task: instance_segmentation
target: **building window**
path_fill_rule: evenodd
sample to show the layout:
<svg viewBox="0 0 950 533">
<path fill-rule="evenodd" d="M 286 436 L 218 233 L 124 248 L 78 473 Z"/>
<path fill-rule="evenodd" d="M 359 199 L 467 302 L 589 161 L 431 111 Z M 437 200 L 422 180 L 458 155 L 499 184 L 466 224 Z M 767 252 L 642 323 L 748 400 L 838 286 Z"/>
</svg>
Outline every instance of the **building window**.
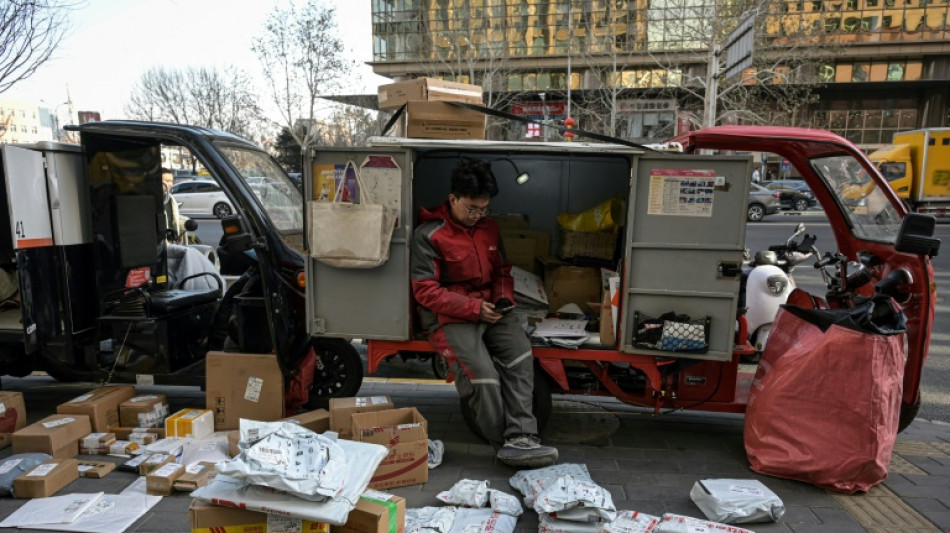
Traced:
<svg viewBox="0 0 950 533">
<path fill-rule="evenodd" d="M 876 145 L 890 143 L 894 132 L 918 128 L 917 102 L 913 99 L 866 99 L 853 101 L 849 100 L 839 100 L 823 103 L 826 108 L 816 111 L 812 116 L 812 127 L 832 131 L 857 144 Z"/>
</svg>

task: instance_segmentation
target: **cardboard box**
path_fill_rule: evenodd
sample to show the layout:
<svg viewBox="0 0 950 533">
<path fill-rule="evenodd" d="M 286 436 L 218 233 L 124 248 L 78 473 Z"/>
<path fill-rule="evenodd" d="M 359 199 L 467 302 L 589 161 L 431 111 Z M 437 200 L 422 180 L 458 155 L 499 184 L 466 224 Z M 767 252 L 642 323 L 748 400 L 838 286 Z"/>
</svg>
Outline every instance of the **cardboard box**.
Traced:
<svg viewBox="0 0 950 533">
<path fill-rule="evenodd" d="M 377 468 L 368 486 L 374 489 L 383 490 L 398 487 L 425 483 L 428 479 L 428 440 L 418 440 L 420 441 L 402 442 L 390 447 L 389 452 Z"/>
<path fill-rule="evenodd" d="M 85 415 L 62 415 L 58 414 L 49 416 L 12 434 L 13 454 L 33 452 L 47 453 L 55 458 L 66 458 L 75 457 L 78 453 L 80 439 L 91 432 L 90 418 Z"/>
<path fill-rule="evenodd" d="M 358 441 L 383 445 L 389 447 L 402 442 L 410 442 L 420 440 L 427 440 L 427 422 L 415 407 L 373 412 L 357 413 L 352 415 L 352 424 L 354 439 Z"/>
<path fill-rule="evenodd" d="M 120 423 L 121 427 L 142 428 L 155 428 L 163 426 L 163 422 L 169 413 L 169 405 L 165 395 L 157 394 L 136 396 L 119 404 Z"/>
<path fill-rule="evenodd" d="M 261 421 L 273 421 L 283 418 L 284 398 L 283 386 L 284 380 L 276 358 L 273 354 L 249 354 L 214 352 L 209 352 L 206 357 L 206 407 L 214 412 L 214 430 L 238 429 L 240 417 Z"/>
<path fill-rule="evenodd" d="M 14 494 L 16 498 L 28 498 L 47 497 L 51 496 L 79 477 L 78 463 L 76 459 L 52 459 L 39 465 L 17 477 L 14 481 Z"/>
<path fill-rule="evenodd" d="M 117 469 L 122 471 L 135 473 L 140 475 L 141 469 L 141 465 L 151 456 L 143 454 L 135 456 L 131 459 L 125 462 L 120 464 Z"/>
<path fill-rule="evenodd" d="M 166 438 L 192 438 L 198 440 L 203 439 L 214 433 L 214 420 L 212 411 L 207 409 L 196 409 L 186 408 L 172 415 L 165 420 L 165 428 Z"/>
<path fill-rule="evenodd" d="M 528 231 L 530 227 L 528 215 L 517 213 L 491 213 L 490 217 L 496 224 L 502 232 L 511 231 Z"/>
<path fill-rule="evenodd" d="M 485 121 L 486 115 L 480 112 L 461 108 L 442 102 L 428 102 L 410 101 L 408 105 L 407 126 L 406 136 L 412 138 L 449 139 L 485 139 Z"/>
<path fill-rule="evenodd" d="M 602 289 L 600 269 L 591 267 L 560 266 L 555 269 L 546 281 L 546 290 L 549 300 L 551 310 L 556 311 L 566 304 L 571 303 L 577 304 L 585 312 L 591 312 L 588 302 L 597 302 L 601 300 Z"/>
<path fill-rule="evenodd" d="M 10 445 L 12 441 L 11 437 L 13 433 L 25 427 L 27 418 L 23 396 L 21 392 L 5 391 L 0 391 L 0 450 Z"/>
<path fill-rule="evenodd" d="M 387 410 L 395 408 L 389 396 L 374 396 L 368 397 L 329 398 L 330 429 L 339 433 L 341 438 L 350 438 L 352 434 L 352 421 L 351 416 L 356 413 Z"/>
<path fill-rule="evenodd" d="M 176 459 L 175 456 L 167 454 L 149 454 L 139 465 L 139 475 L 147 475 L 168 464 L 174 464 Z"/>
<path fill-rule="evenodd" d="M 110 428 L 119 426 L 119 405 L 126 400 L 135 396 L 134 386 L 110 386 L 98 388 L 57 406 L 57 414 L 79 414 L 89 416 L 93 432 L 109 432 Z"/>
<path fill-rule="evenodd" d="M 432 78 L 421 78 L 412 80 L 378 86 L 378 105 L 380 110 L 397 109 L 407 102 L 414 101 L 454 101 L 470 103 L 479 105 L 483 103 L 483 91 L 481 86 Z"/>
<path fill-rule="evenodd" d="M 82 438 L 80 442 L 80 447 L 88 449 L 107 449 L 116 441 L 116 437 L 114 433 L 90 433 Z"/>
<path fill-rule="evenodd" d="M 131 455 L 142 447 L 139 444 L 131 441 L 117 440 L 111 444 L 107 453 L 117 455 Z"/>
<path fill-rule="evenodd" d="M 599 330 L 601 345 L 612 346 L 616 345 L 616 337 L 615 326 L 613 322 L 613 315 L 611 311 L 611 300 L 609 291 L 604 291 L 600 308 L 600 330 Z"/>
<path fill-rule="evenodd" d="M 404 498 L 397 496 L 373 490 L 367 490 L 360 498 L 354 508 L 349 514 L 345 526 L 333 526 L 333 533 L 405 533 L 405 521 L 406 503 Z M 396 526 L 394 530 L 389 527 L 392 523 Z"/>
<path fill-rule="evenodd" d="M 321 433 L 330 430 L 330 412 L 324 409 L 318 409 L 311 411 L 302 413 L 282 419 L 285 421 L 295 423 L 317 433 Z"/>
<path fill-rule="evenodd" d="M 168 463 L 151 472 L 146 475 L 146 491 L 148 495 L 171 496 L 173 492 L 174 483 L 185 471 L 185 466 L 177 463 Z"/>
<path fill-rule="evenodd" d="M 618 234 L 605 232 L 583 232 L 563 231 L 561 238 L 558 256 L 567 259 L 578 257 L 586 257 L 598 259 L 613 260 L 616 249 Z"/>
<path fill-rule="evenodd" d="M 215 470 L 214 463 L 208 462 L 200 462 L 185 466 L 185 471 L 173 482 L 173 487 L 176 491 L 191 492 L 199 487 L 204 486 L 215 476 Z"/>
<path fill-rule="evenodd" d="M 266 533 L 270 530 L 279 531 L 299 531 L 303 533 L 328 533 L 330 529 L 328 524 L 293 518 L 228 507 L 213 506 L 193 499 L 189 509 L 191 524 L 191 533 Z M 340 530 L 334 526 L 334 531 Z"/>
<path fill-rule="evenodd" d="M 506 256 L 509 262 L 522 269 L 537 274 L 543 274 L 535 258 L 548 256 L 550 247 L 550 235 L 549 231 L 531 230 L 503 230 L 501 234 Z"/>
<path fill-rule="evenodd" d="M 106 461 L 100 461 L 78 460 L 78 466 L 79 476 L 89 478 L 100 479 L 104 477 L 114 470 L 115 470 L 116 466 L 114 463 Z"/>
<path fill-rule="evenodd" d="M 142 444 L 149 444 L 155 441 L 147 442 L 139 442 L 145 439 L 145 437 L 133 437 L 137 434 L 140 435 L 149 434 L 154 435 L 158 439 L 163 439 L 166 437 L 164 426 L 159 428 L 135 428 L 121 427 L 113 428 L 112 431 L 116 434 L 116 438 L 120 440 L 128 440 Z"/>
</svg>

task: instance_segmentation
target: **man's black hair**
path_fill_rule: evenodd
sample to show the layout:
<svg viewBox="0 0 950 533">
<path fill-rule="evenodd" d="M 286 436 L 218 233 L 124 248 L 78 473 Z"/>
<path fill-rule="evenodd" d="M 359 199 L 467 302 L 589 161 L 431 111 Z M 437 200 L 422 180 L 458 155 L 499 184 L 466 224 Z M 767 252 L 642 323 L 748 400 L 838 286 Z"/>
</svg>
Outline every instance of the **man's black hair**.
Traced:
<svg viewBox="0 0 950 533">
<path fill-rule="evenodd" d="M 451 193 L 457 197 L 464 198 L 494 198 L 499 192 L 496 180 L 487 161 L 462 158 L 459 164 L 453 169 L 451 177 Z"/>
</svg>

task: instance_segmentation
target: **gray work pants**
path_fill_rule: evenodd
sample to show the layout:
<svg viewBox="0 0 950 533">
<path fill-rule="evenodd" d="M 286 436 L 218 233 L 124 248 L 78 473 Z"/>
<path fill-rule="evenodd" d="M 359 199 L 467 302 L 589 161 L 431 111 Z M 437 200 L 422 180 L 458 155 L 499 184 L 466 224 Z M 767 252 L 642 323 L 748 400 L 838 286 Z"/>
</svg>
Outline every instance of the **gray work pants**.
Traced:
<svg viewBox="0 0 950 533">
<path fill-rule="evenodd" d="M 428 335 L 430 340 L 442 356 L 446 357 L 450 367 L 454 371 L 457 390 L 462 400 L 469 402 L 484 437 L 495 444 L 502 444 L 505 439 L 521 434 L 538 434 L 537 423 L 532 410 L 534 368 L 530 342 L 518 319 L 513 314 L 507 314 L 495 324 L 477 323 L 447 324 Z"/>
</svg>

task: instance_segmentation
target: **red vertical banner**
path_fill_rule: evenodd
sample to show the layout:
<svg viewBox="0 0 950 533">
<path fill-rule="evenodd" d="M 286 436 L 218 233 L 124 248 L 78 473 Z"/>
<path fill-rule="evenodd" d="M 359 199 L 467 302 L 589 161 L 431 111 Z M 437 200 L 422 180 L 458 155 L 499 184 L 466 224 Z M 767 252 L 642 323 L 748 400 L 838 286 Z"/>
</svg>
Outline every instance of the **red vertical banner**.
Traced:
<svg viewBox="0 0 950 533">
<path fill-rule="evenodd" d="M 684 134 L 691 131 L 689 117 L 690 113 L 685 111 L 677 111 L 677 129 L 676 134 L 679 135 Z"/>
</svg>

